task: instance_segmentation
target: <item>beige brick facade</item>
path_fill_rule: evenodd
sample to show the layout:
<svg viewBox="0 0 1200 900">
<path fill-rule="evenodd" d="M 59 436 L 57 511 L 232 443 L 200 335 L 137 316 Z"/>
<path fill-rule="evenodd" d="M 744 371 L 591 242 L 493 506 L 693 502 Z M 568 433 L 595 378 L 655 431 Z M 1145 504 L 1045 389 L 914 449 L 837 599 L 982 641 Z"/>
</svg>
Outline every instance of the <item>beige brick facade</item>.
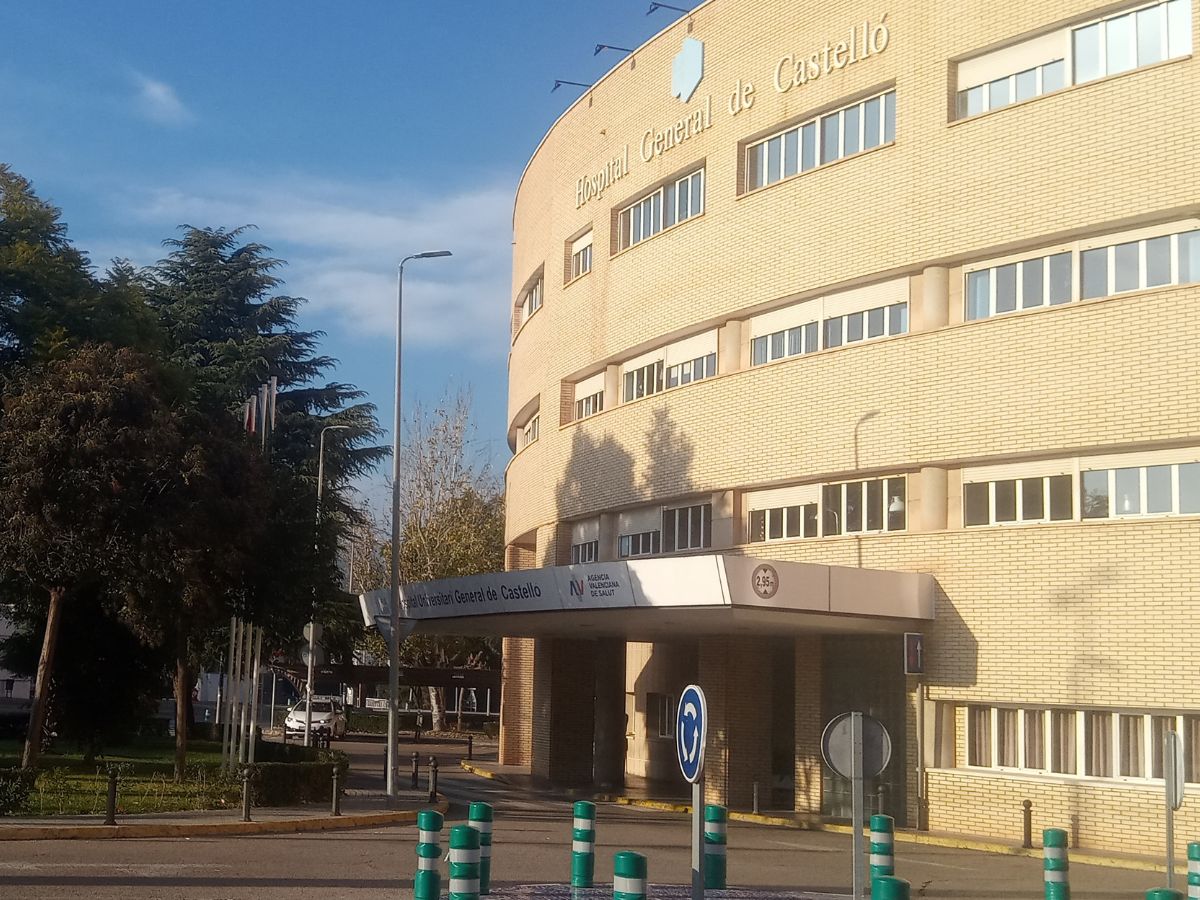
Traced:
<svg viewBox="0 0 1200 900">
<path fill-rule="evenodd" d="M 1161 780 L 1114 771 L 1108 778 L 970 766 L 967 707 L 1042 708 L 1152 716 L 1200 716 L 1200 681 L 1188 663 L 1200 649 L 1191 621 L 1200 595 L 1200 515 L 1090 519 L 1080 516 L 1080 470 L 1200 460 L 1200 272 L 1186 279 L 1178 262 L 1169 284 L 1082 300 L 1080 265 L 1083 250 L 1200 228 L 1200 61 L 1191 53 L 956 121 L 952 111 L 962 60 L 1122 9 L 1092 0 L 1015 4 L 901 2 L 885 8 L 852 0 L 806 6 L 774 0 L 709 0 L 620 63 L 564 113 L 539 145 L 520 182 L 514 210 L 513 305 L 538 271 L 545 272 L 543 306 L 514 332 L 509 373 L 510 434 L 535 401 L 543 413 L 539 438 L 515 455 L 506 472 L 509 569 L 570 563 L 572 523 L 597 519 L 601 559 L 616 559 L 616 514 L 663 504 L 714 502 L 713 552 L 933 574 L 937 583 L 936 619 L 925 628 L 927 667 L 923 681 L 865 665 L 856 696 L 831 681 L 833 644 L 818 634 L 790 635 L 768 655 L 763 636 L 708 637 L 667 647 L 629 644 L 626 660 L 626 772 L 653 779 L 671 776 L 672 744 L 648 733 L 646 699 L 696 680 L 708 691 L 712 726 L 708 755 L 708 796 L 747 807 L 752 783 L 780 776 L 772 752 L 786 728 L 794 757 L 790 789 L 796 811 L 830 813 L 817 744 L 824 721 L 846 702 L 864 703 L 881 678 L 899 692 L 895 802 L 910 824 L 1019 841 L 1023 798 L 1034 803 L 1035 827 L 1068 827 L 1078 846 L 1152 851 L 1161 827 Z M 559 727 L 571 714 L 554 697 L 588 705 L 598 678 L 590 643 L 506 640 L 501 759 L 578 780 L 587 774 Z M 746 491 L 882 477 L 907 476 L 907 526 L 900 532 L 749 543 Z M 750 322 L 765 311 L 897 278 L 908 300 L 908 327 L 902 334 L 750 366 Z M 745 144 L 890 88 L 896 95 L 895 141 L 746 193 Z M 963 471 L 977 466 L 1036 466 L 1060 459 L 1070 469 L 1076 506 L 1070 520 L 964 528 Z M 1072 301 L 965 322 L 964 280 L 973 266 L 1072 252 Z M 620 365 L 650 351 L 719 328 L 717 376 L 622 403 Z M 704 166 L 704 213 L 617 253 L 614 229 L 620 211 L 655 187 Z M 788 54 L 805 56 L 886 15 L 886 49 L 782 93 L 773 86 L 777 64 Z M 704 41 L 704 79 L 687 105 L 670 95 L 672 61 L 686 36 Z M 645 162 L 641 142 L 698 110 L 710 110 L 711 125 Z M 573 423 L 573 384 L 605 373 L 604 411 Z M 593 270 L 570 281 L 558 276 L 569 242 L 592 228 Z M 576 187 L 626 151 L 629 171 L 582 205 Z M 729 97 L 752 82 L 753 105 L 733 114 Z M 1200 820 L 1185 811 L 1180 834 L 1196 836 Z M 1200 772 L 1200 725 L 1188 750 Z M 1192 46 L 1200 46 L 1196 9 L 1192 9 Z"/>
</svg>

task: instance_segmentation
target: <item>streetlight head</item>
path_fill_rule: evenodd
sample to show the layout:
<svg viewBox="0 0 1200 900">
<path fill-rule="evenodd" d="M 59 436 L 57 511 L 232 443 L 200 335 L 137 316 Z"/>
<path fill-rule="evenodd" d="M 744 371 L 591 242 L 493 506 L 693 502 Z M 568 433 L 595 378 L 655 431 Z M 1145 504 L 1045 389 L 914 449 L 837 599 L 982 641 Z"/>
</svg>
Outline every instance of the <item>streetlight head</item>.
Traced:
<svg viewBox="0 0 1200 900">
<path fill-rule="evenodd" d="M 414 258 L 419 259 L 423 259 L 444 257 L 448 257 L 452 255 L 451 251 L 447 250 L 439 250 L 437 251 L 430 251 L 417 254 Z"/>
</svg>

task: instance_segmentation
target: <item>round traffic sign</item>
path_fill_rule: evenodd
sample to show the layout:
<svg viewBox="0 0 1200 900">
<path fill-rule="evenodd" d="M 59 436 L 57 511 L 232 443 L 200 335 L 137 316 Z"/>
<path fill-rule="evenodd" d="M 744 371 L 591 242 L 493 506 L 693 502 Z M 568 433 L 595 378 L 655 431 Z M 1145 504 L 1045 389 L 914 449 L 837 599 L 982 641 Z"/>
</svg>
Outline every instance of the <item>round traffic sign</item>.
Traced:
<svg viewBox="0 0 1200 900">
<path fill-rule="evenodd" d="M 677 713 L 675 730 L 677 755 L 682 774 L 689 783 L 697 782 L 703 770 L 705 748 L 707 729 L 707 711 L 704 693 L 698 685 L 688 685 L 681 694 Z"/>
<path fill-rule="evenodd" d="M 851 712 L 838 715 L 828 723 L 822 735 L 821 744 L 822 755 L 827 765 L 842 777 L 852 777 L 853 749 L 851 734 Z M 885 769 L 891 757 L 892 747 L 890 736 L 885 727 L 879 720 L 869 715 L 862 714 L 862 777 L 875 777 Z"/>
</svg>

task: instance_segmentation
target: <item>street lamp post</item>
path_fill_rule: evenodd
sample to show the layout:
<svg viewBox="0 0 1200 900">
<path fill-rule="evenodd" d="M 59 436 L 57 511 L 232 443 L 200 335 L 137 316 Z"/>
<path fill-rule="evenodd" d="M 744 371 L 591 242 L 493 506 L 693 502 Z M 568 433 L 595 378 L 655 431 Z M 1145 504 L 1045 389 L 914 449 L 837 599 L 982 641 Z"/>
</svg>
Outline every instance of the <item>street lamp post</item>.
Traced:
<svg viewBox="0 0 1200 900">
<path fill-rule="evenodd" d="M 397 289 L 395 380 L 395 393 L 393 435 L 391 516 L 389 674 L 386 791 L 390 803 L 396 799 L 398 788 L 397 772 L 398 766 L 397 737 L 399 721 L 399 623 L 400 581 L 399 562 L 400 522 L 401 385 L 402 343 L 402 297 L 404 266 L 409 260 L 448 257 L 452 255 L 447 249 L 410 255 L 401 260 L 398 268 Z"/>
<path fill-rule="evenodd" d="M 311 734 L 314 670 L 316 630 L 315 617 L 315 601 L 313 614 L 310 618 L 307 671 L 304 746 L 308 747 L 311 743 Z M 316 521 L 318 542 L 320 531 L 324 477 L 323 476 L 325 440 L 326 432 L 333 430 L 348 430 L 351 426 L 343 425 L 330 425 L 322 428 L 319 438 L 319 453 L 317 483 L 317 500 Z"/>
</svg>

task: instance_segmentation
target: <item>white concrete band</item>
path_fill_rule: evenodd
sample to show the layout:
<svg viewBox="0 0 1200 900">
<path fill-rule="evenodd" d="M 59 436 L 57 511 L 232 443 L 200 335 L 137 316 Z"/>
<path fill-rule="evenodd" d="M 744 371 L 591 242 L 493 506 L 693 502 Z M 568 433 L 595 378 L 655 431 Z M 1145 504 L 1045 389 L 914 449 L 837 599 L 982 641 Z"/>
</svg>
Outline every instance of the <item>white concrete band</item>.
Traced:
<svg viewBox="0 0 1200 900">
<path fill-rule="evenodd" d="M 439 861 L 437 858 L 418 857 L 418 870 L 438 870 Z"/>
<path fill-rule="evenodd" d="M 704 827 L 705 833 L 712 834 L 726 834 L 727 830 L 727 823 L 722 821 L 720 822 L 705 822 Z"/>
<path fill-rule="evenodd" d="M 419 830 L 418 835 L 418 843 L 423 843 L 438 844 L 440 841 L 440 832 L 438 831 Z"/>
<path fill-rule="evenodd" d="M 1053 871 L 1046 871 L 1044 874 L 1044 882 L 1067 882 L 1067 872 Z"/>
<path fill-rule="evenodd" d="M 579 853 L 590 853 L 594 852 L 594 843 L 585 841 L 572 840 L 572 852 Z"/>
<path fill-rule="evenodd" d="M 1049 859 L 1061 859 L 1066 858 L 1067 852 L 1065 848 L 1046 847 L 1044 850 L 1044 858 Z"/>
<path fill-rule="evenodd" d="M 618 891 L 624 893 L 645 895 L 646 891 L 646 880 L 627 877 L 626 876 L 614 875 L 614 891 Z"/>
<path fill-rule="evenodd" d="M 469 826 L 476 829 L 482 835 L 491 833 L 493 829 L 493 823 L 489 821 L 483 821 L 469 820 L 468 822 Z"/>
<path fill-rule="evenodd" d="M 465 894 L 478 894 L 480 887 L 480 879 L 449 878 L 449 889 L 450 893 Z"/>
<path fill-rule="evenodd" d="M 471 864 L 480 862 L 480 848 L 451 848 L 449 855 L 449 861 L 452 863 L 458 863 Z"/>
<path fill-rule="evenodd" d="M 573 822 L 573 828 L 577 829 L 594 830 L 595 826 L 595 819 L 593 818 L 574 817 Z"/>
</svg>

